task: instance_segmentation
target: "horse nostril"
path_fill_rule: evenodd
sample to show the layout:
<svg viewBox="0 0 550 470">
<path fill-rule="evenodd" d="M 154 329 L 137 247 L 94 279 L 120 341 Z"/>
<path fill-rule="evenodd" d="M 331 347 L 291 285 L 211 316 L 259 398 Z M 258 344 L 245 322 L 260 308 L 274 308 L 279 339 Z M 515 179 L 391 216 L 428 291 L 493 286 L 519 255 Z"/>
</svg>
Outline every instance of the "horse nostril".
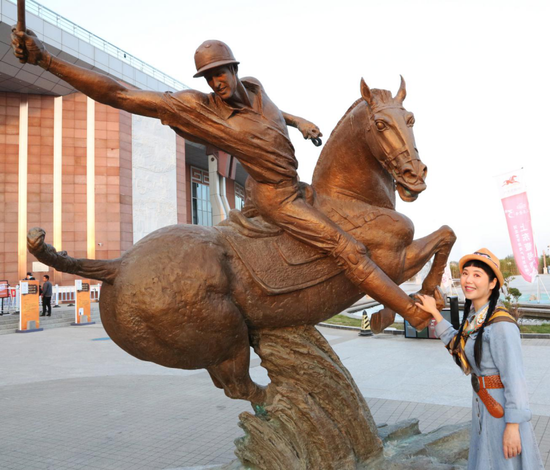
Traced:
<svg viewBox="0 0 550 470">
<path fill-rule="evenodd" d="M 403 172 L 403 175 L 406 180 L 415 180 L 417 176 L 415 172 L 413 170 L 409 169 L 405 169 Z"/>
<path fill-rule="evenodd" d="M 426 165 L 424 165 L 422 173 L 422 179 L 425 180 L 427 175 L 428 169 Z"/>
</svg>

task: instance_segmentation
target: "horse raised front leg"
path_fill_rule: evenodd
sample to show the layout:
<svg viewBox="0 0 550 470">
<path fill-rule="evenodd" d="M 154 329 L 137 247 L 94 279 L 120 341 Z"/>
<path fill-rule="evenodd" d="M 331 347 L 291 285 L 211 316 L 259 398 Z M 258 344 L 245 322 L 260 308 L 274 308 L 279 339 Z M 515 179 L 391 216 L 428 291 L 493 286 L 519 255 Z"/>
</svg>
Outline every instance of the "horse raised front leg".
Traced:
<svg viewBox="0 0 550 470">
<path fill-rule="evenodd" d="M 456 236 L 453 230 L 447 226 L 442 226 L 441 228 L 429 235 L 420 239 L 414 241 L 406 250 L 406 258 L 403 277 L 403 281 L 409 279 L 418 273 L 427 262 L 435 255 L 431 268 L 426 278 L 424 279 L 420 293 L 424 294 L 433 295 L 435 290 L 440 284 L 450 252 L 456 240 Z"/>
<path fill-rule="evenodd" d="M 262 404 L 266 402 L 266 388 L 259 385 L 252 381 L 249 374 L 250 360 L 250 345 L 247 343 L 231 358 L 220 364 L 206 368 L 210 375 L 215 386 L 223 389 L 226 395 L 230 398 L 247 400 L 254 404 Z"/>
</svg>

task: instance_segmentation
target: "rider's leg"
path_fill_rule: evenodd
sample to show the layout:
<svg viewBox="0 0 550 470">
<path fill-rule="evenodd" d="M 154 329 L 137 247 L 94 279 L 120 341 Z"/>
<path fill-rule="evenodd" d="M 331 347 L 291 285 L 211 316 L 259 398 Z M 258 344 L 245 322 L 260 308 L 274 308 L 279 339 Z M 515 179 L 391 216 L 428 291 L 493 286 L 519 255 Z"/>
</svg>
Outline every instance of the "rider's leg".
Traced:
<svg viewBox="0 0 550 470">
<path fill-rule="evenodd" d="M 258 210 L 263 216 L 303 242 L 335 257 L 338 264 L 344 268 L 346 276 L 364 292 L 400 314 L 416 327 L 424 327 L 432 317 L 417 307 L 413 301 L 370 259 L 364 245 L 342 230 L 330 219 L 312 206 L 306 203 L 299 193 L 296 180 L 274 186 L 254 182 L 251 186 L 251 195 Z"/>
</svg>

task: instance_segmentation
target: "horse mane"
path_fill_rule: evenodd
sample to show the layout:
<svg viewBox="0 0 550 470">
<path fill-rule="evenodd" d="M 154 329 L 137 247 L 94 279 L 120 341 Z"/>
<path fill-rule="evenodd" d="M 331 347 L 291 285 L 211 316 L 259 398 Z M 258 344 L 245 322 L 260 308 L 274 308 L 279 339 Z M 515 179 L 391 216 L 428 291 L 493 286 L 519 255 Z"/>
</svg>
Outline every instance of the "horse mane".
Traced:
<svg viewBox="0 0 550 470">
<path fill-rule="evenodd" d="M 396 104 L 395 98 L 392 96 L 391 92 L 387 90 L 377 89 L 372 89 L 371 91 L 373 95 L 375 102 L 373 108 L 373 110 L 391 105 Z"/>
<path fill-rule="evenodd" d="M 358 99 L 348 108 L 348 109 L 338 122 L 331 133 L 331 135 L 338 129 L 340 125 L 350 112 L 362 101 L 364 101 L 362 97 Z"/>
<path fill-rule="evenodd" d="M 381 89 L 371 89 L 371 92 L 375 100 L 373 111 L 379 108 L 381 108 L 395 103 L 395 100 L 390 91 Z M 338 122 L 331 133 L 331 135 L 339 128 L 341 124 L 345 119 L 361 102 L 366 101 L 361 97 L 350 106 L 346 112 Z M 370 106 L 367 107 L 370 109 Z"/>
</svg>

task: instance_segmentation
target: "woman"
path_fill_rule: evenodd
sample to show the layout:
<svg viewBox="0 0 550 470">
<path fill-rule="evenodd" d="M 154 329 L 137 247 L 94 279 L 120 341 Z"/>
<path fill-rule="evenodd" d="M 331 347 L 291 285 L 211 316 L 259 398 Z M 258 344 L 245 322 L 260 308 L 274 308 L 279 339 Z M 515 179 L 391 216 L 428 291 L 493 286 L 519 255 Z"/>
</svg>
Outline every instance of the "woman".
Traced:
<svg viewBox="0 0 550 470">
<path fill-rule="evenodd" d="M 498 305 L 500 287 L 504 281 L 498 258 L 484 247 L 473 254 L 465 256 L 460 260 L 461 286 L 465 296 L 464 317 L 458 332 L 441 315 L 437 308 L 435 298 L 419 294 L 419 307 L 432 315 L 437 323 L 435 330 L 465 374 L 471 374 L 474 391 L 472 406 L 472 423 L 468 470 L 544 470 L 544 468 L 531 423 L 527 389 L 523 368 L 519 328 L 514 318 L 502 307 Z"/>
</svg>

